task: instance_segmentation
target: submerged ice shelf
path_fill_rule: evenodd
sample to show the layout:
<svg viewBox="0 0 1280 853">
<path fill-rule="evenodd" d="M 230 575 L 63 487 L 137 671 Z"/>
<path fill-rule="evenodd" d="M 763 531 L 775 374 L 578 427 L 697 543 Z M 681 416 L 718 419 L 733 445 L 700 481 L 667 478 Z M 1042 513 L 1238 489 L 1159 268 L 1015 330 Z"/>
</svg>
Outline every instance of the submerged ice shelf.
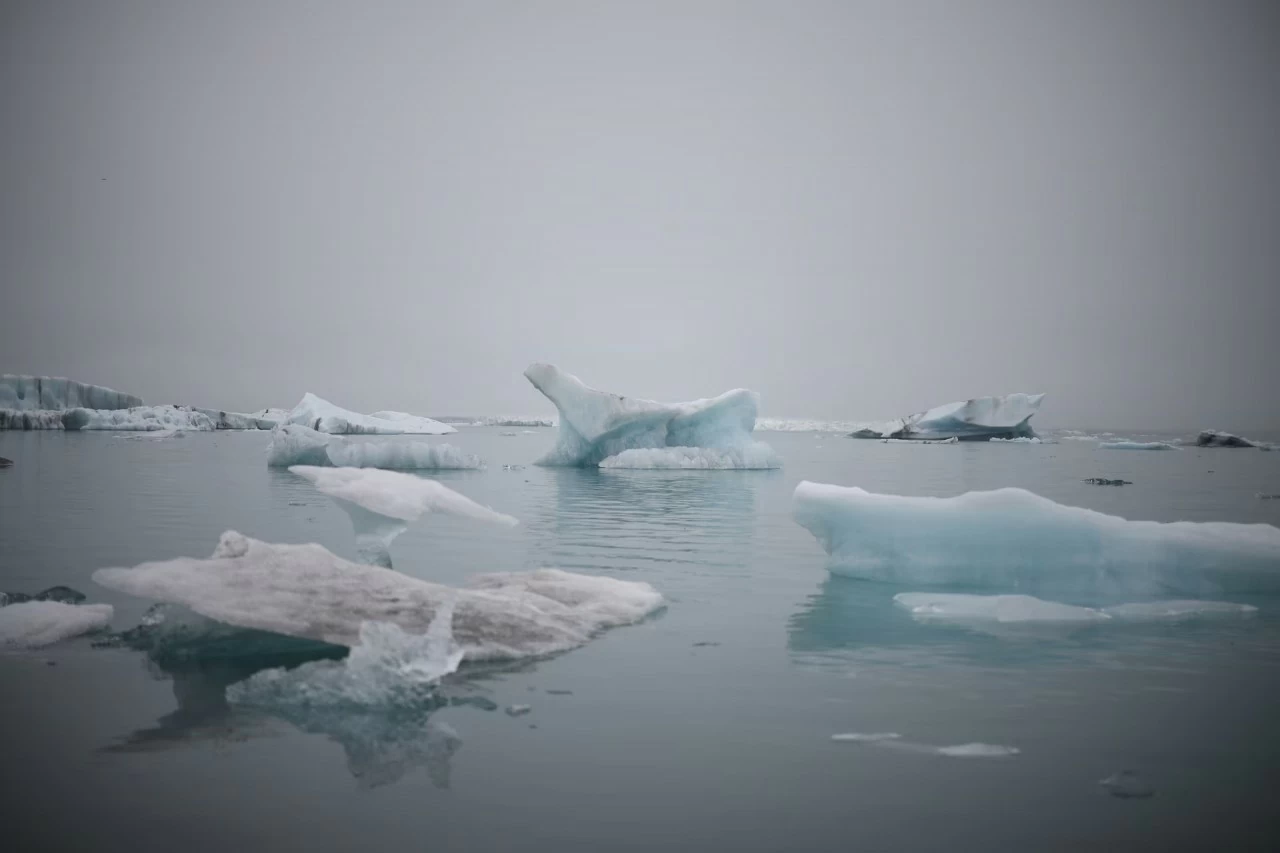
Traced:
<svg viewBox="0 0 1280 853">
<path fill-rule="evenodd" d="M 529 381 L 555 404 L 559 412 L 558 443 L 538 464 L 593 467 L 615 458 L 607 467 L 747 467 L 727 464 L 738 460 L 760 462 L 768 446 L 752 440 L 759 400 L 757 393 L 739 388 L 716 397 L 684 403 L 665 403 L 622 396 L 589 388 L 576 377 L 548 364 L 534 364 L 524 372 Z M 694 464 L 697 449 L 722 451 L 715 464 Z M 624 455 L 629 451 L 669 450 L 675 453 L 638 454 Z M 756 464 L 749 467 L 777 467 Z"/>
<path fill-rule="evenodd" d="M 554 569 L 475 576 L 466 587 L 456 588 L 424 581 L 385 568 L 346 561 L 317 544 L 270 544 L 228 530 L 210 559 L 184 558 L 95 571 L 93 580 L 111 589 L 184 606 L 216 622 L 349 647 L 359 644 L 361 628 L 367 622 L 391 623 L 409 634 L 425 634 L 439 609 L 453 602 L 452 633 L 466 660 L 511 659 L 548 654 L 575 648 L 605 629 L 638 621 L 663 606 L 663 597 L 648 584 L 566 572 Z"/>
<path fill-rule="evenodd" d="M 1183 621 L 1193 619 L 1246 617 L 1258 612 L 1255 606 L 1229 602 L 1197 600 L 1167 600 L 1129 603 L 1099 608 L 1084 607 L 1049 601 L 1021 594 L 985 595 L 911 592 L 894 596 L 894 602 L 921 621 L 960 622 L 1087 624 L 1133 621 Z"/>
<path fill-rule="evenodd" d="M 286 424 L 274 429 L 268 452 L 267 467 L 288 467 L 294 465 L 395 469 L 402 470 L 477 469 L 484 467 L 481 459 L 449 444 L 432 444 L 420 441 L 406 442 L 393 439 L 354 441 L 318 432 L 308 427 L 295 424 Z"/>
<path fill-rule="evenodd" d="M 1007 395 L 982 397 L 946 404 L 881 425 L 864 427 L 851 433 L 855 438 L 937 439 L 954 438 L 962 441 L 977 440 L 984 441 L 996 438 L 1035 437 L 1028 420 L 1038 412 L 1045 394 L 1016 393 Z"/>
<path fill-rule="evenodd" d="M 1061 505 L 1022 489 L 1010 488 L 946 498 L 873 494 L 859 488 L 804 482 L 795 487 L 792 516 L 817 538 L 829 555 L 829 569 L 836 574 L 916 586 L 928 584 L 1058 592 L 1067 594 L 1180 595 L 1212 595 L 1222 592 L 1280 590 L 1280 529 L 1267 524 L 1132 521 L 1085 509 Z"/>
</svg>

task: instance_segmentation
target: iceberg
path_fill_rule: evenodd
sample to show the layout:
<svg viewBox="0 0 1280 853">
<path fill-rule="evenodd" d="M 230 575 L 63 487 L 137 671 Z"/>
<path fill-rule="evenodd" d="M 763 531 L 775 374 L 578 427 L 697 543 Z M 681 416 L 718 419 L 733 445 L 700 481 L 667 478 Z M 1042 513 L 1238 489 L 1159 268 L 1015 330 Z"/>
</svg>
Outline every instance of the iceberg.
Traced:
<svg viewBox="0 0 1280 853">
<path fill-rule="evenodd" d="M 268 451 L 268 467 L 288 467 L 296 465 L 413 470 L 442 469 L 480 469 L 484 464 L 481 459 L 449 444 L 431 444 L 424 442 L 405 442 L 393 440 L 351 441 L 322 433 L 301 425 L 285 424 L 274 429 Z"/>
<path fill-rule="evenodd" d="M 286 418 L 286 423 L 303 425 L 322 433 L 339 434 L 420 434 L 437 435 L 457 432 L 454 427 L 431 419 L 398 412 L 381 412 L 376 415 L 362 415 L 339 407 L 308 392 Z"/>
<path fill-rule="evenodd" d="M 240 431 L 247 430 L 271 430 L 277 427 L 288 413 L 281 410 L 264 410 L 259 413 L 248 414 L 201 408 L 194 408 L 193 410 L 208 417 L 213 423 L 215 429 Z M 280 413 L 276 416 L 268 416 L 268 412 Z"/>
<path fill-rule="evenodd" d="M 576 377 L 548 364 L 533 364 L 525 372 L 526 378 L 555 404 L 560 414 L 557 446 L 538 463 L 548 465 L 593 467 L 628 450 L 663 448 L 707 448 L 725 451 L 744 450 L 753 446 L 751 435 L 754 428 L 759 399 L 757 393 L 743 389 L 732 390 L 714 398 L 673 404 L 626 397 L 589 388 Z"/>
<path fill-rule="evenodd" d="M 912 585 L 996 587 L 1027 593 L 1050 590 L 1072 593 L 1120 592 L 1145 596 L 1168 592 L 1196 595 L 1208 592 L 1280 590 L 1280 529 L 1266 524 L 1132 521 L 1090 510 L 1062 505 L 1022 489 L 1008 488 L 944 498 L 873 494 L 858 488 L 805 482 L 795 487 L 792 517 L 816 537 L 828 554 L 830 571 L 847 576 Z"/>
<path fill-rule="evenodd" d="M 1014 393 L 1009 395 L 981 397 L 959 402 L 946 404 L 876 427 L 868 426 L 850 433 L 851 437 L 862 438 L 938 439 L 952 437 L 964 441 L 1003 438 L 1035 437 L 1028 420 L 1038 411 L 1045 394 Z"/>
<path fill-rule="evenodd" d="M 289 470 L 313 483 L 319 491 L 333 498 L 351 519 L 359 558 L 363 563 L 391 568 L 390 546 L 397 537 L 407 529 L 407 523 L 433 512 L 442 512 L 506 526 L 518 525 L 517 519 L 494 511 L 475 502 L 437 482 L 402 473 L 374 469 L 292 466 Z"/>
<path fill-rule="evenodd" d="M 389 569 L 346 561 L 317 544 L 271 544 L 231 531 L 224 533 L 211 559 L 183 558 L 141 564 L 131 568 L 106 568 L 95 571 L 93 580 L 110 589 L 183 606 L 219 623 L 350 647 L 357 645 L 365 622 L 392 623 L 408 634 L 425 634 L 439 609 L 453 602 L 452 633 L 466 661 L 513 659 L 550 654 L 580 646 L 605 629 L 636 622 L 664 606 L 663 597 L 648 584 L 570 573 L 555 569 L 476 576 L 466 587 L 456 588 L 412 578 Z"/>
<path fill-rule="evenodd" d="M 1102 442 L 1098 444 L 1099 449 L 1128 450 L 1173 450 L 1180 449 L 1175 445 L 1160 441 L 1150 442 L 1120 441 L 1114 441 L 1112 442 Z"/>
<path fill-rule="evenodd" d="M 206 415 L 193 409 L 166 405 L 137 407 L 119 410 L 71 409 L 64 413 L 63 420 L 65 430 L 155 431 L 168 430 L 197 431 L 213 431 L 216 427 L 214 421 Z"/>
<path fill-rule="evenodd" d="M 756 441 L 737 448 L 723 449 L 691 447 L 640 448 L 626 450 L 602 460 L 599 464 L 599 468 L 632 469 L 717 469 L 775 469 L 781 467 L 781 461 L 768 444 Z"/>
<path fill-rule="evenodd" d="M 45 646 L 73 637 L 105 629 L 114 615 L 112 606 L 105 604 L 75 605 L 52 600 L 33 600 L 0 607 L 0 647 L 35 648 Z"/>
<path fill-rule="evenodd" d="M 78 382 L 64 378 L 3 374 L 0 378 L 0 409 L 19 411 L 61 411 L 77 408 L 99 409 L 106 410 L 135 408 L 143 405 L 141 398 L 101 386 Z"/>
<path fill-rule="evenodd" d="M 0 408 L 0 430 L 64 430 L 63 420 L 65 412 L 58 410 L 42 411 L 27 411 L 14 409 Z"/>
<path fill-rule="evenodd" d="M 1264 443 L 1251 440 L 1229 433 L 1213 430 L 1203 430 L 1198 435 L 1194 444 L 1199 447 L 1250 448 L 1267 447 Z"/>
</svg>

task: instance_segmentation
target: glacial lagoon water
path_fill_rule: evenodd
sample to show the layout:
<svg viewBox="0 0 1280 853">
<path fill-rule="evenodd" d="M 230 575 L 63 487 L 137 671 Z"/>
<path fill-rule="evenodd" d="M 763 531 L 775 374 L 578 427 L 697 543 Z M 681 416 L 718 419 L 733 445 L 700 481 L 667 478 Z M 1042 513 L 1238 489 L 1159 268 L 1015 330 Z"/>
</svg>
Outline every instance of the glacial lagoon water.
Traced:
<svg viewBox="0 0 1280 853">
<path fill-rule="evenodd" d="M 487 469 L 434 474 L 453 488 L 523 522 L 512 530 L 435 516 L 413 525 L 391 548 L 397 570 L 452 584 L 478 572 L 554 568 L 647 581 L 668 597 L 666 610 L 553 659 L 460 672 L 441 688 L 454 703 L 427 712 L 290 714 L 228 706 L 224 690 L 263 662 L 234 657 L 161 664 L 127 648 L 96 648 L 88 637 L 30 652 L 0 653 L 0 741 L 5 849 L 184 850 L 888 850 L 1273 849 L 1279 828 L 1273 803 L 1280 786 L 1280 597 L 1231 596 L 1260 608 L 1255 618 L 1048 630 L 980 629 L 919 623 L 891 601 L 900 588 L 831 576 L 817 541 L 790 519 L 791 492 L 802 478 L 900 494 L 944 495 L 1013 485 L 1070 504 L 1137 519 L 1280 523 L 1280 502 L 1256 496 L 1280 491 L 1280 453 L 1186 448 L 1172 452 L 1098 450 L 1093 442 L 919 446 L 852 440 L 830 433 L 764 433 L 785 464 L 777 471 L 643 471 L 546 469 L 529 465 L 552 445 L 554 431 L 486 427 L 439 438 L 486 459 Z M 299 477 L 265 467 L 266 433 L 207 433 L 166 440 L 128 440 L 106 433 L 0 432 L 0 453 L 17 464 L 0 472 L 0 589 L 31 592 L 64 583 L 115 607 L 114 629 L 133 627 L 150 604 L 94 585 L 92 570 L 182 555 L 207 556 L 228 528 L 271 542 L 315 542 L 354 558 L 350 519 Z M 832 741 L 833 734 L 887 732 L 906 745 L 1009 745 L 1017 754 L 965 757 L 871 741 Z M 1133 485 L 1101 488 L 1081 481 L 1096 476 L 1131 480 Z"/>
</svg>

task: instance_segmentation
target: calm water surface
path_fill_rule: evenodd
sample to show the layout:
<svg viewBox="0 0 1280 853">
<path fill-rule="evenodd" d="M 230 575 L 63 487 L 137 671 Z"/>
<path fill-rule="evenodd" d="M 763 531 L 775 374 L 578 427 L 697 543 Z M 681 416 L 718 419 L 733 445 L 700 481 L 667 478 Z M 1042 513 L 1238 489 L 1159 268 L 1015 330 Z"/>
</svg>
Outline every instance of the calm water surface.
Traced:
<svg viewBox="0 0 1280 853">
<path fill-rule="evenodd" d="M 92 648 L 88 637 L 29 653 L 0 655 L 0 764 L 6 849 L 183 850 L 883 850 L 1274 849 L 1280 781 L 1280 599 L 1233 597 L 1261 607 L 1257 619 L 1055 632 L 987 632 L 918 624 L 890 603 L 899 588 L 832 577 L 817 542 L 789 518 L 790 493 L 801 478 L 903 494 L 945 495 L 1010 485 L 1128 518 L 1280 523 L 1280 503 L 1255 495 L 1280 491 L 1280 454 L 1247 450 L 1101 451 L 1092 444 L 902 446 L 810 433 L 762 433 L 786 461 L 774 472 L 644 472 L 541 469 L 528 464 L 552 444 L 554 431 L 466 428 L 444 439 L 488 460 L 488 470 L 438 474 L 450 486 L 524 522 L 512 531 L 441 517 L 419 522 L 392 546 L 397 570 L 451 584 L 479 572 L 555 567 L 650 582 L 670 600 L 666 611 L 556 658 L 458 677 L 447 690 L 473 703 L 417 715 L 357 715 L 301 720 L 227 707 L 222 691 L 256 665 L 232 659 L 166 669 L 131 650 Z M 18 464 L 0 473 L 0 589 L 31 592 L 66 583 L 116 607 L 115 629 L 135 625 L 149 603 L 99 588 L 88 577 L 94 569 L 182 555 L 207 556 L 227 528 L 276 542 L 318 541 L 343 556 L 355 556 L 349 518 L 299 478 L 265 468 L 266 433 L 195 434 L 174 441 L 131 441 L 105 434 L 0 433 L 0 453 Z M 831 734 L 891 730 L 912 741 L 937 745 L 983 742 L 1016 746 L 1021 754 L 1002 760 L 972 760 L 831 742 Z M 1157 792 L 1151 799 L 1120 800 L 1096 784 L 1119 769 L 1135 769 Z M 1105 489 L 1080 482 L 1087 476 L 1125 477 L 1135 485 Z M 500 708 L 517 702 L 533 712 L 510 718 Z"/>
</svg>

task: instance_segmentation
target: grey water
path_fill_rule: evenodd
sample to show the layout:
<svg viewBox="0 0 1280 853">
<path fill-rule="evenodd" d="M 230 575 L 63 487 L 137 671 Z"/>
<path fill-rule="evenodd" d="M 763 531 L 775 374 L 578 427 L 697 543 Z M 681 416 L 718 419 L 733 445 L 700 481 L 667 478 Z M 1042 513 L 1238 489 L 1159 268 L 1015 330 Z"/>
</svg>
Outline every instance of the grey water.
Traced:
<svg viewBox="0 0 1280 853">
<path fill-rule="evenodd" d="M 891 603 L 900 588 L 831 576 L 818 543 L 790 519 L 790 493 L 803 478 L 899 494 L 944 495 L 1011 485 L 1125 518 L 1280 524 L 1280 503 L 1256 495 L 1280 492 L 1280 452 L 1189 448 L 1168 452 L 1097 450 L 1095 443 L 896 445 L 820 433 L 763 433 L 785 461 L 779 471 L 606 471 L 539 468 L 529 464 L 553 444 L 553 429 L 463 428 L 445 440 L 487 460 L 487 469 L 433 474 L 459 491 L 523 522 L 509 531 L 436 516 L 413 525 L 391 547 L 396 570 L 450 584 L 476 573 L 550 567 L 649 582 L 668 598 L 666 610 L 555 658 L 455 674 L 445 688 L 460 702 L 421 714 L 293 716 L 230 707 L 224 689 L 263 663 L 233 656 L 167 665 L 127 648 L 99 648 L 88 636 L 39 650 L 0 655 L 0 742 L 5 850 L 198 850 L 1074 850 L 1275 849 L 1280 773 L 1280 598 L 1234 597 L 1261 608 L 1255 618 L 1043 632 L 998 632 L 918 623 Z M 207 433 L 160 441 L 129 441 L 106 433 L 0 432 L 0 454 L 16 462 L 0 474 L 0 589 L 31 592 L 65 583 L 115 607 L 114 629 L 134 626 L 150 604 L 94 585 L 92 570 L 178 556 L 208 556 L 228 528 L 273 542 L 318 542 L 346 557 L 356 556 L 349 517 L 298 477 L 265 467 L 266 433 Z M 1016 747 L 1018 754 L 984 761 L 830 740 L 844 732 L 897 732 L 909 743 L 950 745 L 979 742 Z M 1099 782 L 1129 770 L 1151 796 L 1121 797 Z M 1133 485 L 1100 488 L 1081 481 L 1090 477 L 1124 478 Z"/>
</svg>

